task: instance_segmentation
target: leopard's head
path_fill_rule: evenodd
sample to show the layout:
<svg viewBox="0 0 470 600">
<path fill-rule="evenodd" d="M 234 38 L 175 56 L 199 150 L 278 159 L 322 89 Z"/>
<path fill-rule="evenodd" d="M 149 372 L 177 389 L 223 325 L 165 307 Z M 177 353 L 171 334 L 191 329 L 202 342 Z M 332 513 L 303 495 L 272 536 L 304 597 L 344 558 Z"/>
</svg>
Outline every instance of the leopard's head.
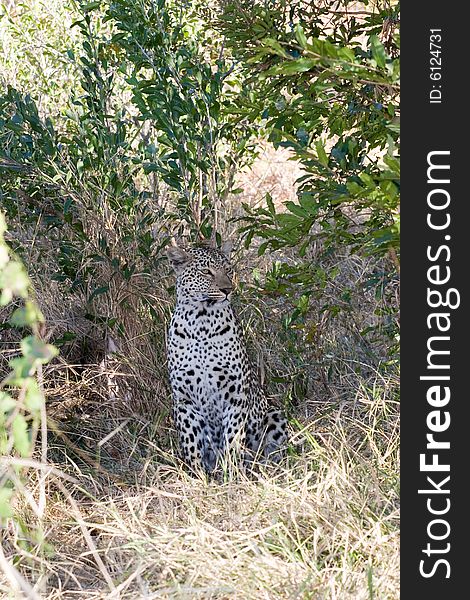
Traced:
<svg viewBox="0 0 470 600">
<path fill-rule="evenodd" d="M 168 247 L 167 255 L 171 265 L 175 271 L 177 284 L 177 297 L 182 300 L 187 299 L 210 304 L 214 304 L 228 301 L 234 286 L 234 271 L 228 257 L 229 251 L 227 245 L 223 246 L 221 250 L 203 245 L 196 245 L 186 249 L 176 246 Z"/>
</svg>

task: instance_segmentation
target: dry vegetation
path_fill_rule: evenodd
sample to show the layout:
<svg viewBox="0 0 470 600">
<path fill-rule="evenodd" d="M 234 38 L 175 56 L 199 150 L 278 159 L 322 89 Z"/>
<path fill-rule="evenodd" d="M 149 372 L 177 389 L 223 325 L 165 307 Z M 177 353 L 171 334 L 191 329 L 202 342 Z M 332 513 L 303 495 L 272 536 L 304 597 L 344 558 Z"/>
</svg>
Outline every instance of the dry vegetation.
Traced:
<svg viewBox="0 0 470 600">
<path fill-rule="evenodd" d="M 290 400 L 293 432 L 289 457 L 280 468 L 260 468 L 253 474 L 241 473 L 232 465 L 222 482 L 191 476 L 177 460 L 169 413 L 169 396 L 162 356 L 165 328 L 154 332 L 138 298 L 150 293 L 166 322 L 171 299 L 166 290 L 167 280 L 148 282 L 137 275 L 129 282 L 116 282 L 107 297 L 109 314 L 118 314 L 131 334 L 126 340 L 102 339 L 84 315 L 86 307 L 77 300 L 65 302 L 48 282 L 45 272 L 30 265 L 40 304 L 46 316 L 50 335 L 56 340 L 63 331 L 73 331 L 77 337 L 66 345 L 61 357 L 46 369 L 45 378 L 50 420 L 48 466 L 33 466 L 29 473 L 30 497 L 20 498 L 15 509 L 27 525 L 40 525 L 45 543 L 29 540 L 11 524 L 3 531 L 3 567 L 14 557 L 14 565 L 25 580 L 17 582 L 11 573 L 4 573 L 2 588 L 4 595 L 16 589 L 30 598 L 241 598 L 393 599 L 398 597 L 398 416 L 395 378 L 380 372 L 380 345 L 366 349 L 357 328 L 370 322 L 377 302 L 367 291 L 352 312 L 330 320 L 321 317 L 320 302 L 309 318 L 319 331 L 309 345 L 299 332 L 298 344 L 305 344 L 302 368 L 286 347 L 280 320 L 286 309 L 281 299 L 254 299 L 252 273 L 255 267 L 262 278 L 276 256 L 258 257 L 239 250 L 238 269 L 248 281 L 239 302 L 251 345 L 269 379 L 283 374 L 288 382 L 268 385 L 277 402 Z M 331 264 L 340 268 L 334 288 L 325 292 L 338 297 L 351 285 L 360 286 L 365 264 L 358 257 L 334 256 Z M 287 184 L 284 163 L 268 151 L 253 169 L 253 178 L 265 180 L 275 199 Z M 47 505 L 40 507 L 38 501 L 42 485 L 47 490 Z M 129 302 L 126 311 L 118 300 L 127 293 Z M 297 373 L 309 374 L 307 386 Z"/>
<path fill-rule="evenodd" d="M 319 244 L 308 248 L 307 257 L 335 275 L 312 303 L 301 326 L 285 327 L 285 319 L 291 314 L 297 298 L 263 293 L 261 285 L 278 259 L 293 264 L 299 259 L 289 249 L 257 256 L 257 240 L 246 250 L 237 238 L 234 259 L 241 283 L 236 303 L 245 329 L 251 354 L 273 402 L 287 408 L 292 432 L 288 456 L 280 466 L 257 466 L 251 473 L 229 464 L 219 480 L 191 475 L 178 458 L 170 415 L 170 395 L 165 362 L 165 335 L 174 299 L 171 276 L 165 261 L 154 260 L 152 277 L 146 274 L 138 247 L 124 236 L 124 216 L 109 210 L 103 193 L 101 214 L 87 207 L 87 198 L 99 193 L 86 187 L 74 198 L 89 237 L 82 255 L 92 255 L 104 230 L 114 257 L 137 268 L 129 279 L 121 278 L 104 262 L 84 288 L 64 296 L 61 284 L 52 280 L 57 264 L 62 231 L 44 236 L 47 202 L 34 225 L 19 218 L 9 224 L 9 242 L 24 249 L 22 256 L 34 285 L 37 301 L 46 318 L 44 337 L 61 348 L 61 353 L 41 374 L 47 401 L 48 435 L 38 438 L 38 449 L 32 460 L 1 456 L 0 477 L 13 481 L 19 493 L 15 496 L 14 519 L 4 520 L 0 532 L 0 597 L 53 600 L 136 599 L 396 600 L 399 596 L 399 447 L 398 370 L 388 351 L 390 341 L 380 326 L 384 311 L 396 309 L 398 292 L 392 285 L 382 296 L 366 284 L 372 273 L 381 271 L 384 259 L 350 255 L 348 248 L 325 257 Z M 228 236 L 235 236 L 241 201 L 256 207 L 269 191 L 277 208 L 296 197 L 295 182 L 302 170 L 285 149 L 276 151 L 264 143 L 255 163 L 236 178 L 243 194 L 228 198 L 219 228 Z M 46 113 L 56 93 L 64 103 L 74 77 L 44 94 L 42 84 L 11 64 L 27 47 L 17 50 L 18 36 L 9 41 L 14 55 L 3 57 L 11 83 L 32 85 Z M 0 382 L 8 370 L 8 361 L 18 353 L 19 332 L 0 328 Z M 52 18 L 60 30 L 57 36 L 71 36 L 70 17 L 62 2 L 53 2 Z M 91 318 L 89 313 L 111 315 L 124 335 Z M 36 49 L 46 63 L 43 71 L 50 77 L 45 39 L 39 36 Z M 12 308 L 0 308 L 0 324 L 8 321 Z M 91 291 L 108 284 L 107 293 L 90 297 Z M 23 36 L 37 35 L 35 18 Z M 162 196 L 155 195 L 155 212 L 161 208 Z M 156 247 L 164 229 L 154 231 Z M 88 267 L 84 258 L 77 270 Z M 337 312 L 324 309 L 336 305 Z"/>
</svg>

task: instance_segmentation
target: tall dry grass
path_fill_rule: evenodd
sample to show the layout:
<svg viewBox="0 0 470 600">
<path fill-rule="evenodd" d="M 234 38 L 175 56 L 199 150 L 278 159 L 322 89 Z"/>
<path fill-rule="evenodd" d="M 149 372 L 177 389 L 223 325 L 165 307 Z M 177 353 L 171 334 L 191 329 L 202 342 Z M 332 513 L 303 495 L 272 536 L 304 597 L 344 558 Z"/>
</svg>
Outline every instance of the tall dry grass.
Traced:
<svg viewBox="0 0 470 600">
<path fill-rule="evenodd" d="M 16 566 L 31 581 L 35 582 L 34 593 L 43 598 L 280 598 L 392 599 L 398 597 L 397 431 L 394 427 L 385 435 L 380 420 L 397 412 L 393 402 L 385 399 L 379 403 L 364 394 L 360 387 L 355 402 L 370 415 L 361 425 L 343 409 L 336 410 L 327 417 L 316 419 L 292 438 L 297 451 L 279 468 L 260 468 L 251 476 L 240 472 L 223 483 L 190 476 L 171 454 L 148 441 L 140 470 L 125 473 L 126 481 L 119 481 L 97 472 L 92 474 L 76 462 L 67 469 L 78 481 L 61 481 L 59 474 L 48 474 L 48 508 L 42 522 L 48 547 L 34 553 L 24 548 L 18 531 L 4 532 L 5 553 L 16 556 Z M 25 515 L 32 510 L 26 504 L 16 508 Z"/>
</svg>

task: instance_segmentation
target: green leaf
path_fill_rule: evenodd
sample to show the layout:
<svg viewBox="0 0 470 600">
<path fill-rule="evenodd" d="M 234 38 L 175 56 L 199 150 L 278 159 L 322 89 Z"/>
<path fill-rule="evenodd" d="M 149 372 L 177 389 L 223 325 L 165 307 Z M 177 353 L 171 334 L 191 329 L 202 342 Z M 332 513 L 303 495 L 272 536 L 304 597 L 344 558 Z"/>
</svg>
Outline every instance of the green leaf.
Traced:
<svg viewBox="0 0 470 600">
<path fill-rule="evenodd" d="M 386 63 L 386 53 L 383 45 L 380 41 L 377 35 L 371 35 L 369 41 L 371 49 L 372 56 L 377 64 L 380 68 L 384 68 Z"/>
<path fill-rule="evenodd" d="M 19 261 L 9 261 L 0 273 L 0 288 L 2 291 L 0 298 L 0 305 L 4 306 L 10 302 L 15 295 L 23 298 L 27 298 L 30 281 L 24 267 Z"/>
<path fill-rule="evenodd" d="M 300 193 L 298 196 L 300 205 L 306 210 L 309 216 L 315 215 L 319 212 L 320 205 L 317 199 L 313 194 L 307 192 L 305 193 Z"/>
<path fill-rule="evenodd" d="M 9 385 L 20 386 L 23 384 L 24 379 L 28 377 L 34 373 L 35 367 L 34 360 L 29 357 L 17 357 L 9 360 L 9 365 L 13 371 L 7 376 L 6 381 Z"/>
<path fill-rule="evenodd" d="M 326 167 L 328 167 L 328 157 L 325 150 L 324 146 L 321 140 L 317 140 L 315 143 L 315 147 L 317 152 L 318 159 L 321 164 Z"/>
<path fill-rule="evenodd" d="M 21 456 L 25 457 L 29 455 L 31 451 L 31 444 L 28 432 L 28 426 L 25 417 L 21 414 L 17 414 L 12 423 L 12 433 L 14 446 Z"/>
<path fill-rule="evenodd" d="M 22 125 L 24 121 L 22 115 L 17 113 L 11 117 L 11 122 L 15 124 L 16 125 Z"/>
<path fill-rule="evenodd" d="M 31 358 L 36 362 L 45 364 L 58 354 L 58 350 L 53 346 L 44 342 L 35 336 L 28 336 L 19 343 L 24 357 Z"/>
<path fill-rule="evenodd" d="M 109 285 L 105 285 L 95 289 L 90 295 L 88 299 L 89 302 L 94 298 L 99 295 L 101 295 L 108 292 L 109 290 Z"/>
<path fill-rule="evenodd" d="M 285 58 L 287 58 L 290 56 L 288 54 L 278 41 L 272 38 L 265 38 L 263 41 L 263 46 L 268 48 L 272 50 L 277 54 Z"/>
<path fill-rule="evenodd" d="M 275 207 L 273 202 L 272 197 L 268 192 L 266 195 L 266 201 L 268 208 L 269 212 L 274 216 L 276 213 Z"/>
<path fill-rule="evenodd" d="M 34 378 L 30 377 L 27 381 L 26 386 L 25 401 L 25 405 L 27 409 L 34 413 L 39 412 L 43 404 L 44 399 L 37 382 Z"/>
<path fill-rule="evenodd" d="M 9 320 L 12 325 L 19 327 L 31 326 L 39 322 L 44 322 L 44 318 L 42 314 L 36 305 L 32 301 L 27 300 L 24 307 L 19 308 L 15 310 Z"/>
<path fill-rule="evenodd" d="M 387 165 L 397 178 L 400 176 L 400 164 L 399 160 L 395 157 L 390 156 L 386 154 L 383 158 L 384 163 Z"/>
<path fill-rule="evenodd" d="M 264 242 L 259 246 L 258 251 L 258 256 L 262 256 L 265 252 L 269 245 L 269 242 Z"/>
<path fill-rule="evenodd" d="M 338 49 L 338 56 L 341 58 L 346 61 L 353 62 L 355 61 L 356 57 L 353 49 L 346 47 L 342 47 Z"/>
<path fill-rule="evenodd" d="M 312 69 L 319 63 L 318 59 L 308 58 L 299 58 L 301 59 L 287 61 L 275 66 L 270 69 L 270 73 L 275 74 L 287 74 L 285 75 L 293 74 L 310 71 Z"/>
<path fill-rule="evenodd" d="M 388 198 L 390 200 L 391 200 L 395 199 L 398 195 L 398 189 L 396 185 L 391 181 L 388 180 L 380 182 L 379 186 L 380 188 Z"/>
<path fill-rule="evenodd" d="M 3 213 L 4 212 L 0 212 L 0 239 L 3 239 L 4 233 L 5 233 L 7 229 L 5 217 Z"/>
<path fill-rule="evenodd" d="M 10 412 L 17 404 L 16 400 L 7 393 L 2 391 L 0 391 L 0 413 L 4 414 Z"/>
<path fill-rule="evenodd" d="M 307 47 L 307 38 L 304 31 L 303 27 L 298 23 L 297 23 L 294 30 L 295 34 L 295 36 L 300 46 L 304 49 Z"/>
<path fill-rule="evenodd" d="M 286 214 L 288 213 L 282 213 L 278 215 L 277 216 L 277 220 L 281 227 L 291 228 L 295 228 L 299 226 L 301 223 L 301 218 L 300 220 L 297 216 Z"/>
<path fill-rule="evenodd" d="M 346 183 L 346 187 L 349 193 L 353 196 L 359 196 L 363 195 L 365 191 L 363 187 L 360 186 L 357 182 L 353 181 L 349 181 Z"/>
<path fill-rule="evenodd" d="M 100 7 L 101 3 L 100 1 L 93 1 L 95 2 L 90 2 L 86 4 L 82 5 L 82 7 L 81 7 L 84 12 L 89 12 L 95 9 Z"/>
<path fill-rule="evenodd" d="M 302 218 L 307 217 L 309 216 L 307 211 L 305 209 L 291 201 L 287 201 L 289 202 L 285 202 L 285 205 L 288 210 L 295 215 L 296 215 Z"/>
<path fill-rule="evenodd" d="M 5 487 L 1 487 L 0 490 L 0 519 L 6 519 L 12 516 L 13 512 L 11 506 L 11 501 L 13 494 L 13 489 Z"/>
<path fill-rule="evenodd" d="M 374 179 L 367 173 L 365 172 L 360 172 L 359 177 L 364 184 L 370 189 L 374 189 L 376 186 Z"/>
<path fill-rule="evenodd" d="M 10 260 L 9 256 L 8 249 L 6 246 L 1 244 L 1 237 L 0 238 L 0 271 L 2 270 L 9 261 Z M 1 236 L 1 232 L 0 235 Z"/>
<path fill-rule="evenodd" d="M 68 342 L 76 339 L 77 335 L 75 332 L 67 331 L 65 331 L 63 335 L 53 341 L 55 345 L 60 347 L 64 345 L 64 344 Z"/>
</svg>

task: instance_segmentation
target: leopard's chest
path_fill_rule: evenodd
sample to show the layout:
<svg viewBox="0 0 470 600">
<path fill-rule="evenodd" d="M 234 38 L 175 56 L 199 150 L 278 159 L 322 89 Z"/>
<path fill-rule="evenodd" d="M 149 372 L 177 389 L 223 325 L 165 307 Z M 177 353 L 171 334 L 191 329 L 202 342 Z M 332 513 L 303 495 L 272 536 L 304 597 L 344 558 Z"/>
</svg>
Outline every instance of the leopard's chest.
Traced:
<svg viewBox="0 0 470 600">
<path fill-rule="evenodd" d="M 247 368 L 247 360 L 246 353 L 232 311 L 215 311 L 189 310 L 176 309 L 171 322 L 168 337 L 168 366 L 172 385 L 181 387 L 196 395 L 203 393 L 215 393 L 229 381 L 245 381 Z"/>
</svg>

